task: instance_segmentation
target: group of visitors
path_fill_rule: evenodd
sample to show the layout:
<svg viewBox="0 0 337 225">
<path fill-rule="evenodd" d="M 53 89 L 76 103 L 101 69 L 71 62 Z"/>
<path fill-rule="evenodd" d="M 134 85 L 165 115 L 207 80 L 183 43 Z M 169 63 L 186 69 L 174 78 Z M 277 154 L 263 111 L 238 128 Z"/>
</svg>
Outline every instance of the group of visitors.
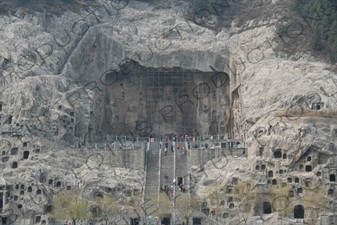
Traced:
<svg viewBox="0 0 337 225">
<path fill-rule="evenodd" d="M 180 146 L 182 145 L 178 142 L 178 143 L 175 142 L 175 138 L 172 142 L 170 148 L 173 153 L 175 149 L 180 150 L 181 148 L 182 152 L 182 155 L 185 155 L 186 150 L 184 146 Z M 168 138 L 168 136 L 166 136 L 167 138 L 167 140 L 165 140 L 165 145 L 164 152 L 165 156 L 167 155 L 169 147 Z M 159 147 L 160 151 L 164 146 L 163 147 L 162 137 L 160 137 L 160 142 Z"/>
<path fill-rule="evenodd" d="M 167 185 L 162 185 L 160 188 L 161 192 L 164 192 L 169 195 L 169 193 L 172 197 L 173 193 L 174 186 L 176 186 L 176 179 L 173 179 L 173 182 L 171 186 L 170 187 Z M 180 191 L 185 193 L 185 185 L 181 183 L 179 185 Z M 169 179 L 169 177 L 166 173 L 164 176 L 165 183 L 168 183 Z"/>
<path fill-rule="evenodd" d="M 171 194 L 172 195 L 173 194 L 173 190 L 174 186 L 172 184 L 170 187 L 167 185 L 162 185 L 161 188 L 161 192 L 165 192 L 167 194 Z"/>
<path fill-rule="evenodd" d="M 188 142 L 189 141 L 193 141 L 193 136 L 191 135 L 187 135 L 188 134 L 184 135 L 167 135 L 165 136 L 165 140 L 166 142 L 171 141 L 184 142 L 184 141 Z M 163 138 L 161 135 L 160 137 L 160 142 L 164 141 L 163 140 Z M 152 138 L 152 135 L 149 137 Z"/>
</svg>

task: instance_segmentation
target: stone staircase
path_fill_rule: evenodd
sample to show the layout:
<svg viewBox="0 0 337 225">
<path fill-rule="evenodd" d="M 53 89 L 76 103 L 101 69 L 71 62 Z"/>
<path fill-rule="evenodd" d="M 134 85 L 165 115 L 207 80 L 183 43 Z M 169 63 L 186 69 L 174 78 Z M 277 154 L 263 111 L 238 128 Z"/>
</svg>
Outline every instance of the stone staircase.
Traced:
<svg viewBox="0 0 337 225">
<path fill-rule="evenodd" d="M 160 181 L 161 185 L 165 185 L 171 186 L 174 178 L 174 152 L 171 151 L 171 142 L 169 142 L 168 148 L 167 155 L 165 155 L 164 150 L 163 151 L 162 149 L 161 160 Z M 164 176 L 165 174 L 169 176 L 169 178 L 168 183 L 165 183 Z M 165 142 L 163 142 L 163 149 L 165 148 Z"/>
<path fill-rule="evenodd" d="M 180 177 L 184 180 L 182 180 L 183 183 L 186 187 L 186 189 L 185 193 L 188 193 L 189 191 L 187 188 L 189 185 L 190 178 L 189 175 L 189 164 L 188 157 L 189 151 L 185 152 L 184 156 L 180 148 L 179 152 L 177 149 L 176 156 L 176 164 L 175 169 L 176 173 L 177 185 L 179 180 L 178 178 Z M 176 196 L 180 194 L 183 194 L 183 192 L 181 192 L 179 186 L 176 186 Z M 185 146 L 185 142 L 180 142 L 181 146 Z"/>
<path fill-rule="evenodd" d="M 166 185 L 170 187 L 173 183 L 173 179 L 176 178 L 178 184 L 178 177 L 183 177 L 183 184 L 188 188 L 190 180 L 189 173 L 189 167 L 188 156 L 189 152 L 185 152 L 183 156 L 181 149 L 179 150 L 175 149 L 175 152 L 172 152 L 171 149 L 172 142 L 169 142 L 168 148 L 167 155 L 165 155 L 164 150 L 165 146 L 165 142 L 163 142 L 162 150 L 159 152 L 159 141 L 154 141 L 156 142 L 151 142 L 149 151 L 147 153 L 147 169 L 144 202 L 145 200 L 144 208 L 147 208 L 146 212 L 150 214 L 158 209 L 156 203 L 156 196 L 158 197 L 159 190 L 161 185 Z M 180 186 L 176 185 L 174 191 L 173 197 L 189 193 L 189 191 L 186 187 L 185 193 L 181 192 L 179 187 Z M 174 202 L 172 197 L 172 209 L 166 213 L 171 215 L 172 222 L 175 220 L 174 207 Z M 167 184 L 164 178 L 165 174 L 169 177 Z M 180 142 L 181 147 L 184 146 L 185 146 L 185 142 Z"/>
<path fill-rule="evenodd" d="M 145 192 L 145 196 L 144 200 L 146 201 L 152 199 L 153 197 L 158 196 L 159 188 L 159 174 L 160 169 L 159 160 L 159 142 L 152 142 L 154 143 L 150 143 L 150 148 L 148 152 L 147 153 L 147 170 L 146 179 Z"/>
</svg>

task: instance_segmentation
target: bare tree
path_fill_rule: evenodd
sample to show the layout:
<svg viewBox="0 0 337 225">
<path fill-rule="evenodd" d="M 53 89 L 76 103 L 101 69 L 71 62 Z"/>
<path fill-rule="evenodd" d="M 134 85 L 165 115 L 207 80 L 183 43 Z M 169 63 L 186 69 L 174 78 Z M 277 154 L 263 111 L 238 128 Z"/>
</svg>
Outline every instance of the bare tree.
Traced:
<svg viewBox="0 0 337 225">
<path fill-rule="evenodd" d="M 210 208 L 211 210 L 211 214 L 214 215 L 216 220 L 218 221 L 218 219 L 224 204 L 224 200 L 226 197 L 225 193 L 226 187 L 226 185 L 221 185 L 223 184 L 220 181 L 216 182 L 207 188 L 207 194 L 206 198 L 209 203 Z"/>
<path fill-rule="evenodd" d="M 105 220 L 106 224 L 107 225 L 109 220 L 109 219 L 114 218 L 118 215 L 120 214 L 120 210 L 116 197 L 110 194 L 107 194 L 102 197 L 97 199 L 97 203 L 100 209 L 100 212 L 98 216 L 99 216 Z"/>
<path fill-rule="evenodd" d="M 238 206 L 241 217 L 243 219 L 244 223 L 247 223 L 249 217 L 252 212 L 253 207 L 254 207 L 259 204 L 260 206 L 261 204 L 262 195 L 259 192 L 259 190 L 255 188 L 253 190 L 254 184 L 252 181 L 248 180 L 249 181 L 240 181 L 236 184 L 234 186 L 234 195 L 236 199 L 238 199 L 239 202 Z"/>
<path fill-rule="evenodd" d="M 294 204 L 294 198 L 293 194 L 289 190 L 289 188 L 287 184 L 281 184 L 279 185 L 273 186 L 273 187 L 270 191 L 272 197 L 271 204 L 272 202 L 272 207 L 274 211 L 278 212 L 281 223 L 282 225 L 283 220 L 289 213 L 293 212 Z"/>
<path fill-rule="evenodd" d="M 247 223 L 249 217 L 252 212 L 253 207 L 261 203 L 261 195 L 258 189 L 253 189 L 254 185 L 253 181 L 250 180 L 246 181 L 240 181 L 233 185 L 221 184 L 223 182 L 219 181 L 208 187 L 207 193 L 207 199 L 209 203 L 211 209 L 215 217 L 216 221 L 219 221 L 219 217 L 221 216 L 222 211 L 226 206 L 226 200 L 227 204 L 230 208 L 237 206 L 238 211 L 241 216 L 241 221 L 243 220 L 244 223 Z"/>
<path fill-rule="evenodd" d="M 197 209 L 199 206 L 199 204 L 196 197 L 194 195 L 188 194 L 184 194 L 179 196 L 176 198 L 176 206 L 179 211 L 182 215 L 185 220 L 187 225 L 189 224 L 189 220 L 192 216 L 193 215 L 193 211 L 191 208 Z"/>
<path fill-rule="evenodd" d="M 308 187 L 304 190 L 303 201 L 304 208 L 309 211 L 308 216 L 310 217 L 311 223 L 309 224 L 316 224 L 318 218 L 320 213 L 325 208 L 328 201 L 327 194 L 327 190 L 323 187 L 318 184 L 314 184 L 310 182 L 307 186 Z"/>
<path fill-rule="evenodd" d="M 72 220 L 74 225 L 76 225 L 76 220 L 80 220 L 79 219 L 83 220 L 91 218 L 91 215 L 89 209 L 89 205 L 87 201 L 81 198 L 79 190 L 71 190 L 73 191 L 65 192 L 61 192 L 53 196 L 52 205 L 52 210 L 50 214 L 49 213 L 49 217 L 56 219 L 67 220 Z"/>
<path fill-rule="evenodd" d="M 173 209 L 173 204 L 171 200 L 168 196 L 167 194 L 163 193 L 159 193 L 159 197 L 157 198 L 156 199 L 157 195 L 154 196 L 153 201 L 153 202 L 157 203 L 158 207 L 156 211 L 154 212 L 154 216 L 156 216 L 160 218 L 162 221 L 164 218 L 165 214 L 170 214 L 172 209 Z"/>
</svg>

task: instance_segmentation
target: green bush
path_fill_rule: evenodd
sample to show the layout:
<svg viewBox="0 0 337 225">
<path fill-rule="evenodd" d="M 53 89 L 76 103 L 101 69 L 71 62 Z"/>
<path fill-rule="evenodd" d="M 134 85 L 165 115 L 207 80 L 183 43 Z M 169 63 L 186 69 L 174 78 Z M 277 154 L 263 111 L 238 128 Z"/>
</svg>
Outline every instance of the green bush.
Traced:
<svg viewBox="0 0 337 225">
<path fill-rule="evenodd" d="M 335 44 L 334 43 L 337 38 L 337 21 L 334 21 L 330 28 L 330 30 L 328 34 L 329 38 L 328 36 L 328 39 L 331 44 Z"/>
<path fill-rule="evenodd" d="M 315 50 L 320 50 L 322 48 L 321 35 L 318 29 L 315 29 L 310 41 L 310 47 Z"/>
<path fill-rule="evenodd" d="M 295 11 L 299 11 L 298 12 L 302 9 L 304 2 L 304 0 L 295 0 L 291 6 L 291 10 Z"/>
<path fill-rule="evenodd" d="M 333 44 L 333 45 L 332 49 L 334 53 L 336 58 L 337 58 L 337 39 L 336 39 Z"/>
<path fill-rule="evenodd" d="M 279 20 L 276 25 L 276 33 L 280 35 L 284 33 L 286 30 L 286 28 L 282 20 Z"/>
</svg>

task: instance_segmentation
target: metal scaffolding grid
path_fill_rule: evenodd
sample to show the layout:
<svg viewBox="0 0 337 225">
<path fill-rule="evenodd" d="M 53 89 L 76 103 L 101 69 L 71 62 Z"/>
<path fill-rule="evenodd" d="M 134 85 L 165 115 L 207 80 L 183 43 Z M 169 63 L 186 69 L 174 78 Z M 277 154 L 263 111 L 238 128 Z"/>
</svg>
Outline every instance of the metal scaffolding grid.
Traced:
<svg viewBox="0 0 337 225">
<path fill-rule="evenodd" d="M 165 101 L 170 101 L 172 105 L 179 106 L 172 108 L 172 113 L 179 109 L 182 113 L 182 123 L 178 126 L 176 130 L 180 132 L 179 134 L 193 134 L 196 128 L 196 102 L 192 99 L 192 93 L 194 86 L 193 73 L 190 71 L 185 71 L 179 68 L 170 68 L 172 69 L 162 68 L 157 69 L 149 68 L 145 77 L 145 93 L 147 118 L 147 122 L 152 125 L 155 123 L 156 115 L 158 118 L 159 111 L 157 106 L 158 102 L 163 101 L 163 97 L 169 99 Z M 173 95 L 169 97 L 164 95 L 164 87 L 171 86 L 173 90 Z M 187 100 L 191 99 L 192 103 Z"/>
</svg>

